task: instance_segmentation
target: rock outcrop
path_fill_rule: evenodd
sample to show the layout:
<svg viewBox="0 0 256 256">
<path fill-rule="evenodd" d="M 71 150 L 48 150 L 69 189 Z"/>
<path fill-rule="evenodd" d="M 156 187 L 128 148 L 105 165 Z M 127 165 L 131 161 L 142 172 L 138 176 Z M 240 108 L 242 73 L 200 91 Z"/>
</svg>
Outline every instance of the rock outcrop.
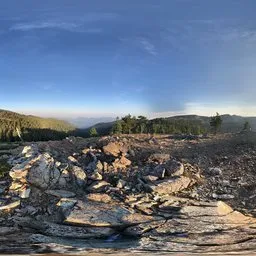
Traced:
<svg viewBox="0 0 256 256">
<path fill-rule="evenodd" d="M 211 251 L 210 248 L 231 249 L 240 244 L 251 246 L 250 242 L 255 240 L 256 219 L 239 211 L 235 210 L 225 202 L 218 199 L 229 200 L 234 200 L 231 188 L 220 195 L 218 189 L 207 198 L 203 196 L 208 184 L 199 166 L 167 153 L 152 152 L 152 147 L 161 143 L 149 143 L 149 150 L 144 157 L 140 155 L 142 151 L 132 147 L 131 139 L 114 138 L 104 138 L 90 146 L 86 140 L 83 142 L 74 138 L 61 142 L 35 143 L 20 150 L 19 154 L 10 157 L 9 162 L 12 167 L 9 174 L 11 182 L 3 180 L 4 188 L 1 193 L 4 200 L 0 202 L 0 218 L 10 229 L 9 234 L 6 227 L 0 229 L 0 237 L 7 234 L 8 239 L 14 239 L 13 230 L 20 234 L 26 233 L 30 243 L 55 243 L 57 238 L 88 239 L 106 239 L 111 241 L 125 235 L 137 241 L 137 249 L 146 250 L 156 250 L 163 249 L 177 251 L 183 250 L 197 252 L 203 248 Z M 210 175 L 209 180 L 215 179 L 221 180 L 223 173 L 221 169 L 216 167 L 210 167 L 205 170 L 205 175 Z M 65 151 L 61 143 L 69 148 Z M 230 185 L 227 181 L 224 187 Z M 134 146 L 138 143 L 136 139 Z"/>
</svg>

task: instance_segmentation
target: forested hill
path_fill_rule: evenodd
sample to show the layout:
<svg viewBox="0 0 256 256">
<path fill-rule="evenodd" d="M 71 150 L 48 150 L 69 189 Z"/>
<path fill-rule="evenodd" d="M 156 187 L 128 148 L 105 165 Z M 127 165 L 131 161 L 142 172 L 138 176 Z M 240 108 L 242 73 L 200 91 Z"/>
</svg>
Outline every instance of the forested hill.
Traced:
<svg viewBox="0 0 256 256">
<path fill-rule="evenodd" d="M 142 116 L 137 117 L 133 117 L 129 115 L 120 119 L 115 122 L 104 123 L 100 123 L 93 126 L 96 130 L 99 135 L 105 135 L 113 133 L 145 133 L 168 134 L 199 134 L 206 133 L 211 131 L 210 123 L 211 117 L 194 115 L 186 115 L 176 116 L 165 118 L 158 118 L 149 120 Z M 245 122 L 249 122 L 248 123 L 250 127 L 254 132 L 256 129 L 256 117 L 245 117 L 234 115 L 225 114 L 220 116 L 222 121 L 222 124 L 220 128 L 220 132 L 239 132 L 243 130 Z M 85 135 L 89 136 L 90 131 L 92 127 L 82 130 Z"/>
<path fill-rule="evenodd" d="M 19 136 L 25 141 L 51 140 L 61 139 L 68 135 L 73 133 L 76 128 L 67 122 L 61 120 L 36 117 L 37 116 L 30 116 L 24 115 L 9 111 L 4 110 L 0 110 L 0 141 L 15 141 L 20 140 Z"/>
</svg>

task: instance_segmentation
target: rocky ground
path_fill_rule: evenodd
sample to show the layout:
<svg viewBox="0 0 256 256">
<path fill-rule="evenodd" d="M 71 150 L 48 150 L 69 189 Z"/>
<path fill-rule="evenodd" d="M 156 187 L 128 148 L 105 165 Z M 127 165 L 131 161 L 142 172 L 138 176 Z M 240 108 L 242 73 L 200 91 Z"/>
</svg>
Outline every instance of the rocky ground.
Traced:
<svg viewBox="0 0 256 256">
<path fill-rule="evenodd" d="M 256 178 L 256 145 L 255 134 L 229 134 L 214 136 L 167 136 L 133 135 L 86 139 L 72 137 L 61 141 L 30 143 L 10 150 L 1 156 L 1 160 L 8 161 L 11 168 L 7 175 L 0 175 L 0 253 L 8 253 L 81 252 L 85 250 L 103 250 L 122 249 L 130 251 L 171 252 L 193 252 L 254 251 L 256 247 Z"/>
</svg>

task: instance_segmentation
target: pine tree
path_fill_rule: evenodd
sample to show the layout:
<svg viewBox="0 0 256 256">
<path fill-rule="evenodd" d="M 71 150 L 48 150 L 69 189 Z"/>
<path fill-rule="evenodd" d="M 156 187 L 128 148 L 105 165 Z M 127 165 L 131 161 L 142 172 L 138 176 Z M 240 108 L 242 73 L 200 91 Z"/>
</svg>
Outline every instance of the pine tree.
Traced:
<svg viewBox="0 0 256 256">
<path fill-rule="evenodd" d="M 92 127 L 89 132 L 90 137 L 97 137 L 98 135 L 98 133 L 95 127 Z"/>
<path fill-rule="evenodd" d="M 210 125 L 212 128 L 215 134 L 219 131 L 222 124 L 222 119 L 218 112 L 217 111 L 216 116 L 211 117 L 210 121 Z"/>
<path fill-rule="evenodd" d="M 247 132 L 251 130 L 251 127 L 249 122 L 247 120 L 244 124 L 243 128 L 244 129 L 242 130 Z"/>
<path fill-rule="evenodd" d="M 122 124 L 122 120 L 119 119 L 119 117 L 117 117 L 115 122 L 112 128 L 112 132 L 110 133 L 115 134 L 122 134 L 123 130 Z"/>
</svg>

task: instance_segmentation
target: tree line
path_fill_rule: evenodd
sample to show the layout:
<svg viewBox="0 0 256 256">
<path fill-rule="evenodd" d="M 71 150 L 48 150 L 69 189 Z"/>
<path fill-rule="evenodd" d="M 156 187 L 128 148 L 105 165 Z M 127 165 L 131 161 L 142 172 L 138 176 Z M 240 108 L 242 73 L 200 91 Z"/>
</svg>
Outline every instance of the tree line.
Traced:
<svg viewBox="0 0 256 256">
<path fill-rule="evenodd" d="M 144 116 L 135 116 L 127 115 L 122 118 L 117 118 L 113 125 L 111 129 L 106 130 L 98 132 L 96 128 L 92 127 L 89 131 L 89 136 L 92 137 L 109 134 L 149 134 L 188 134 L 197 135 L 207 133 L 212 133 L 216 134 L 221 131 L 221 129 L 223 122 L 222 117 L 217 112 L 216 115 L 209 118 L 209 123 L 204 123 L 200 120 L 190 120 L 186 119 L 160 118 L 149 120 Z M 246 121 L 240 131 L 250 131 L 251 127 L 248 121 Z"/>
<path fill-rule="evenodd" d="M 191 120 L 179 119 L 175 120 L 166 118 L 159 118 L 151 120 L 148 120 L 146 117 L 142 116 L 135 117 L 135 116 L 128 115 L 120 119 L 118 117 L 112 128 L 111 133 L 114 134 L 139 134 L 137 133 L 144 134 L 150 133 L 155 134 L 192 134 L 196 135 L 201 134 L 206 132 L 206 129 L 200 120 Z"/>
</svg>

